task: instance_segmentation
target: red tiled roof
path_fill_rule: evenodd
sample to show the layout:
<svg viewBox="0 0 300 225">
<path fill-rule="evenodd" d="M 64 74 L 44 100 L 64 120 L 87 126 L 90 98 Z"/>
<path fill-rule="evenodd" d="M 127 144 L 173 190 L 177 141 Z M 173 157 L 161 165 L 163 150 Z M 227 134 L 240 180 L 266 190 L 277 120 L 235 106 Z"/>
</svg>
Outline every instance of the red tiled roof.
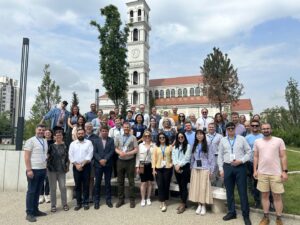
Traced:
<svg viewBox="0 0 300 225">
<path fill-rule="evenodd" d="M 200 104 L 209 104 L 208 98 L 205 96 L 192 96 L 190 97 L 182 97 L 164 98 L 160 98 L 155 100 L 155 104 L 156 106 L 171 105 L 183 105 Z"/>
<path fill-rule="evenodd" d="M 234 102 L 230 105 L 232 106 L 232 111 L 252 111 L 253 109 L 253 108 L 252 104 L 251 99 L 241 99 L 236 102 Z"/>
<path fill-rule="evenodd" d="M 106 93 L 102 95 L 98 98 L 103 99 L 107 99 L 108 97 L 108 95 Z"/>
<path fill-rule="evenodd" d="M 196 84 L 203 83 L 203 75 L 198 74 L 200 75 L 190 76 L 186 76 L 170 78 L 154 79 L 149 80 L 149 85 L 150 87 L 159 86 L 178 85 L 191 84 Z"/>
</svg>

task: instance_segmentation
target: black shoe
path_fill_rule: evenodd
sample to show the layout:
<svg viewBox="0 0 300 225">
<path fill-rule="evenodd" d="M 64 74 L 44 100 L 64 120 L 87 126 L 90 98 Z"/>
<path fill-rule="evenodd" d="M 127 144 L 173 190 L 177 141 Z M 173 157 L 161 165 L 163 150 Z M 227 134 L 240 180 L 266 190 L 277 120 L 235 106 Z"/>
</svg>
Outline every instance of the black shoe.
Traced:
<svg viewBox="0 0 300 225">
<path fill-rule="evenodd" d="M 94 205 L 94 209 L 98 210 L 100 207 L 99 203 L 95 203 Z"/>
<path fill-rule="evenodd" d="M 225 221 L 232 220 L 232 219 L 236 219 L 236 214 L 233 214 L 229 213 L 227 214 L 223 217 L 224 222 Z"/>
<path fill-rule="evenodd" d="M 107 202 L 106 205 L 110 208 L 114 207 L 112 206 L 114 205 L 110 202 Z"/>
<path fill-rule="evenodd" d="M 89 210 L 89 205 L 84 205 L 83 208 L 84 206 L 84 210 Z"/>
<path fill-rule="evenodd" d="M 27 221 L 32 222 L 36 222 L 37 221 L 35 217 L 32 215 L 27 215 L 26 218 Z"/>
<path fill-rule="evenodd" d="M 247 218 L 244 218 L 244 224 L 247 225 L 252 225 L 252 224 L 249 217 L 245 217 Z"/>
<path fill-rule="evenodd" d="M 82 205 L 78 205 L 76 206 L 75 206 L 74 210 L 77 211 L 81 209 L 82 207 Z"/>
<path fill-rule="evenodd" d="M 135 205 L 136 207 L 135 201 L 130 201 L 130 208 L 135 208 Z"/>
<path fill-rule="evenodd" d="M 115 207 L 118 208 L 125 204 L 124 200 L 120 200 L 116 203 Z"/>
<path fill-rule="evenodd" d="M 34 216 L 39 217 L 45 216 L 48 214 L 44 212 L 38 210 L 35 214 Z"/>
</svg>

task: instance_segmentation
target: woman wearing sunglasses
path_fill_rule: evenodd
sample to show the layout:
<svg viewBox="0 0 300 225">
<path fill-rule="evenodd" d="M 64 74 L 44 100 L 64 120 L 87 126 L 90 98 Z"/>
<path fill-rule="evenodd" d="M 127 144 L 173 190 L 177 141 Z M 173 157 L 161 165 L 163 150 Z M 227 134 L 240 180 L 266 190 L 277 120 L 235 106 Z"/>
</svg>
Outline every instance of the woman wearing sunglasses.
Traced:
<svg viewBox="0 0 300 225">
<path fill-rule="evenodd" d="M 152 183 L 154 180 L 152 172 L 151 163 L 151 156 L 154 150 L 155 146 L 155 145 L 151 140 L 151 135 L 150 131 L 146 130 L 143 134 L 143 142 L 139 144 L 139 148 L 138 152 L 136 156 L 136 173 L 140 175 L 141 181 L 140 191 L 142 200 L 141 201 L 141 206 L 144 207 L 147 203 L 147 205 L 151 205 L 151 199 L 150 199 L 152 191 Z M 146 199 L 146 195 L 147 193 L 147 197 Z"/>
<path fill-rule="evenodd" d="M 178 120 L 177 129 L 178 133 L 180 131 L 184 132 L 185 130 L 185 123 L 186 119 L 184 114 L 182 113 L 181 112 L 178 116 Z"/>
<path fill-rule="evenodd" d="M 197 130 L 195 136 L 195 140 L 194 145 L 192 149 L 191 166 L 192 167 L 190 187 L 189 200 L 198 203 L 198 208 L 197 206 L 196 214 L 205 215 L 206 211 L 206 204 L 212 204 L 213 202 L 212 194 L 210 177 L 213 173 L 215 164 L 214 153 L 213 151 L 209 151 L 207 144 L 206 136 L 203 130 Z"/>
<path fill-rule="evenodd" d="M 172 158 L 174 166 L 176 179 L 179 186 L 179 190 L 181 199 L 181 202 L 177 209 L 177 214 L 180 214 L 184 212 L 187 205 L 188 192 L 187 185 L 190 179 L 190 168 L 191 152 L 191 148 L 188 142 L 184 132 L 180 131 L 179 132 L 176 137 L 176 140 L 174 148 L 172 154 Z"/>
<path fill-rule="evenodd" d="M 167 207 L 166 202 L 169 198 L 169 191 L 172 174 L 173 169 L 172 158 L 172 148 L 169 144 L 169 140 L 166 135 L 162 132 L 161 131 L 158 135 L 157 144 L 156 142 L 157 147 L 154 150 L 152 156 L 152 163 L 153 175 L 155 176 L 158 188 L 158 196 L 160 203 L 161 201 L 160 207 L 162 212 L 166 212 L 167 211 Z"/>
</svg>

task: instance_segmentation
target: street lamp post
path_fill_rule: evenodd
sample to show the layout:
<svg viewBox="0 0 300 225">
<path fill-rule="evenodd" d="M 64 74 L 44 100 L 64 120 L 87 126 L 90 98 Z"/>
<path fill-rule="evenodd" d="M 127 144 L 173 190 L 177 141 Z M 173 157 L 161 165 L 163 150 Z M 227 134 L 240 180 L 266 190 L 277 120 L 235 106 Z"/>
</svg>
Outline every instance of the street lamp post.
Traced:
<svg viewBox="0 0 300 225">
<path fill-rule="evenodd" d="M 99 89 L 96 89 L 95 92 L 95 100 L 97 112 L 99 109 Z"/>
<path fill-rule="evenodd" d="M 29 44 L 29 38 L 23 38 L 22 53 L 21 63 L 20 82 L 19 100 L 18 105 L 19 103 L 18 112 L 17 130 L 16 141 L 16 150 L 20 151 L 21 150 L 22 150 L 23 139 L 24 127 L 25 105 L 26 100 L 26 96 L 27 76 L 28 64 Z"/>
</svg>

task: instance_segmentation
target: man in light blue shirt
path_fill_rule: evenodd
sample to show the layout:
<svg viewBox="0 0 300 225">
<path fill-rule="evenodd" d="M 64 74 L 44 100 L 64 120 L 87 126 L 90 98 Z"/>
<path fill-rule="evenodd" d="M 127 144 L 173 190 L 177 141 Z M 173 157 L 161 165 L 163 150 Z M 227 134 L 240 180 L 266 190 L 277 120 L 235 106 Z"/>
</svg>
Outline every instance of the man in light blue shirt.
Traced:
<svg viewBox="0 0 300 225">
<path fill-rule="evenodd" d="M 255 140 L 262 138 L 263 138 L 263 136 L 260 132 L 260 122 L 257 120 L 252 120 L 250 124 L 251 128 L 251 134 L 250 134 L 245 137 L 247 141 L 251 148 L 250 160 L 246 163 L 248 172 L 248 188 L 253 197 L 255 201 L 255 208 L 259 208 L 261 207 L 260 198 L 260 193 L 258 189 L 257 191 L 257 181 L 253 176 L 253 157 L 254 155 L 253 148 Z"/>
<path fill-rule="evenodd" d="M 192 149 L 194 144 L 195 138 L 195 133 L 196 132 L 192 131 L 192 125 L 190 121 L 186 121 L 188 122 L 185 122 L 185 133 L 188 143 L 189 144 Z"/>
</svg>

